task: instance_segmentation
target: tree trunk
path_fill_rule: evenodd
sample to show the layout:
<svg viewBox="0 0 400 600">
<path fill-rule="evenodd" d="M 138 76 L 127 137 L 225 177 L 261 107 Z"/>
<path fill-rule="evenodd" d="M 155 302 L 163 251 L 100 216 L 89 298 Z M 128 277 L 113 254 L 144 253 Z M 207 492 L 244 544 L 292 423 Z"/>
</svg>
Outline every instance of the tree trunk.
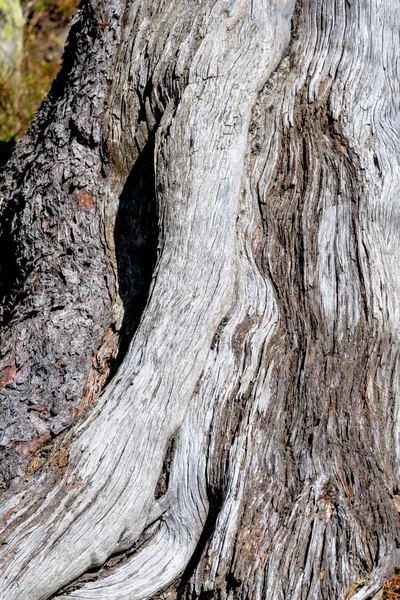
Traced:
<svg viewBox="0 0 400 600">
<path fill-rule="evenodd" d="M 400 266 L 395 254 L 400 244 L 397 223 L 400 153 L 398 138 L 400 79 L 398 54 L 400 7 L 392 0 L 217 0 L 164 2 L 84 0 L 72 28 L 62 70 L 29 131 L 11 157 L 2 180 L 1 287 L 3 303 L 0 375 L 2 474 L 1 597 L 8 600 L 59 598 L 93 599 L 198 598 L 287 600 L 373 598 L 400 564 L 397 513 L 400 472 L 399 381 Z"/>
</svg>

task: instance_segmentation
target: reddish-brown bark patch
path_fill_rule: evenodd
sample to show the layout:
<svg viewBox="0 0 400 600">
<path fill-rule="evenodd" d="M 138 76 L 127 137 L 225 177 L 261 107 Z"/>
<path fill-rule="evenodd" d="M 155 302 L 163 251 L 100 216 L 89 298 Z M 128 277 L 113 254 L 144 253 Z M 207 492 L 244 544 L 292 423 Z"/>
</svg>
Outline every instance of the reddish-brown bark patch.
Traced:
<svg viewBox="0 0 400 600">
<path fill-rule="evenodd" d="M 14 380 L 17 374 L 15 359 L 9 366 L 3 369 L 0 373 L 0 387 L 4 388 L 9 383 Z"/>
<path fill-rule="evenodd" d="M 80 207 L 90 210 L 94 208 L 94 203 L 92 195 L 86 190 L 80 190 L 76 192 L 74 197 L 76 204 Z"/>
</svg>

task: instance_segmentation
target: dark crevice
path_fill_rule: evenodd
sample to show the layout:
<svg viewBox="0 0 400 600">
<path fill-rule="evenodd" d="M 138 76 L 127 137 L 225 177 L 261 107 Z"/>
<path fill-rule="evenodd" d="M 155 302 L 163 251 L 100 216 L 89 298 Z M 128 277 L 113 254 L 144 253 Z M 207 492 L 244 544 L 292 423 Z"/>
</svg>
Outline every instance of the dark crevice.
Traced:
<svg viewBox="0 0 400 600">
<path fill-rule="evenodd" d="M 1 216 L 0 241 L 0 324 L 3 326 L 7 325 L 11 319 L 14 306 L 18 297 L 18 292 L 21 297 L 21 292 L 18 288 L 22 278 L 22 270 L 17 262 L 17 245 L 13 230 L 13 222 L 15 218 L 15 206 L 7 206 Z"/>
<path fill-rule="evenodd" d="M 15 140 L 14 138 L 9 141 L 1 140 L 0 141 L 0 169 L 4 167 L 7 163 L 10 157 L 15 146 Z M 0 172 L 0 176 L 1 178 L 1 174 Z"/>
<path fill-rule="evenodd" d="M 110 378 L 114 375 L 126 355 L 129 345 L 138 325 L 147 300 L 157 256 L 158 230 L 156 197 L 155 189 L 154 155 L 155 133 L 152 133 L 135 164 L 127 180 L 121 195 L 116 220 L 114 235 L 118 277 L 119 293 L 124 307 L 124 315 L 120 333 L 120 339 L 118 353 L 111 368 Z"/>
<path fill-rule="evenodd" d="M 169 484 L 171 467 L 173 459 L 175 454 L 176 448 L 176 436 L 172 436 L 168 442 L 165 454 L 162 468 L 160 476 L 156 486 L 154 495 L 156 500 L 160 499 L 161 497 L 165 495 L 168 490 Z"/>
<path fill-rule="evenodd" d="M 195 571 L 199 567 L 201 559 L 209 541 L 215 532 L 217 520 L 222 508 L 224 498 L 223 489 L 214 489 L 208 491 L 209 501 L 209 511 L 199 541 L 193 554 L 183 574 L 177 587 L 177 591 L 176 600 L 183 600 L 187 597 L 186 593 L 188 588 L 188 585 Z M 203 599 L 215 597 L 213 592 L 202 590 L 198 597 Z"/>
</svg>

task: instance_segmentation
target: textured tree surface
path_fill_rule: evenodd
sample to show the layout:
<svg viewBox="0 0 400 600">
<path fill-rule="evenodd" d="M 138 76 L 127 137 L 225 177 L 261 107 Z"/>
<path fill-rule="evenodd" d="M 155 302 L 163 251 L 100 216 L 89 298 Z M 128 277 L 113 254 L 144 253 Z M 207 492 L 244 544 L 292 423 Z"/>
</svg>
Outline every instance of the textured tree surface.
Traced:
<svg viewBox="0 0 400 600">
<path fill-rule="evenodd" d="M 399 195 L 400 6 L 393 0 L 158 0 L 85 0 L 73 23 L 62 70 L 25 138 L 17 146 L 0 182 L 2 334 L 0 365 L 2 525 L 0 553 L 0 589 L 2 600 L 62 598 L 115 600 L 155 598 L 245 600 L 373 599 L 400 565 L 398 513 L 400 509 L 399 332 L 400 328 Z"/>
</svg>

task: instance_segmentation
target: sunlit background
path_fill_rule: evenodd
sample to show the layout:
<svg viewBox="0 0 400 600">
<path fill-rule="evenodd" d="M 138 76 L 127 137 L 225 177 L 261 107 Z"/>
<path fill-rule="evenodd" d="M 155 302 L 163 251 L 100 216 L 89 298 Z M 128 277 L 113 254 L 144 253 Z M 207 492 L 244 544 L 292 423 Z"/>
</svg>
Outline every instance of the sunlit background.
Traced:
<svg viewBox="0 0 400 600">
<path fill-rule="evenodd" d="M 67 37 L 71 19 L 77 8 L 79 0 L 0 0 L 0 166 L 5 163 L 16 140 L 22 137 L 39 106 L 50 88 L 52 82 L 61 66 L 63 49 Z"/>
</svg>

